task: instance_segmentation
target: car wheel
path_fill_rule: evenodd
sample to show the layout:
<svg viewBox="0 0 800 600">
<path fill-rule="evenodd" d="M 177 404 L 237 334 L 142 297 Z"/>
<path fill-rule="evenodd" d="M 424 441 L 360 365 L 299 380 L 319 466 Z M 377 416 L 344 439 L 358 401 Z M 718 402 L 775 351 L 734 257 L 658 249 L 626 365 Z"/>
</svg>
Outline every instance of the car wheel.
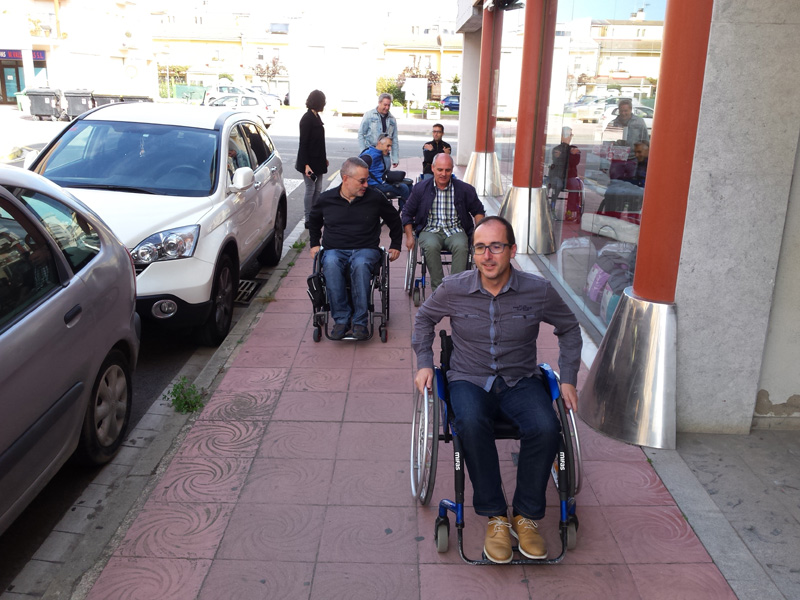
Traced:
<svg viewBox="0 0 800 600">
<path fill-rule="evenodd" d="M 264 266 L 270 267 L 277 265 L 280 261 L 282 255 L 286 222 L 286 210 L 283 205 L 279 205 L 278 212 L 276 216 L 275 223 L 274 232 L 272 240 L 258 256 L 258 262 Z"/>
<path fill-rule="evenodd" d="M 82 462 L 92 465 L 102 465 L 111 460 L 121 445 L 128 426 L 132 402 L 132 387 L 130 370 L 127 359 L 120 350 L 112 350 L 103 362 L 93 386 L 92 392 L 85 416 L 78 448 L 78 456 Z"/>
<path fill-rule="evenodd" d="M 197 330 L 197 339 L 201 344 L 209 346 L 217 346 L 222 343 L 230 330 L 235 296 L 238 290 L 238 276 L 232 260 L 227 254 L 222 254 L 215 269 L 211 298 L 211 312 L 205 323 Z"/>
</svg>

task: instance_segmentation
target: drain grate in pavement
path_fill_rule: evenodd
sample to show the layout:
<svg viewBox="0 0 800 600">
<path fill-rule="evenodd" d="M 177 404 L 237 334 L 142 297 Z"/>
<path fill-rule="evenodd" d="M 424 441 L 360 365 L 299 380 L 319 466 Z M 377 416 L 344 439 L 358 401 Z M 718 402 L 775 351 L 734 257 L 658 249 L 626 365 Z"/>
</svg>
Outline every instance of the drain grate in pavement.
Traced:
<svg viewBox="0 0 800 600">
<path fill-rule="evenodd" d="M 243 279 L 239 281 L 239 286 L 237 295 L 235 299 L 235 303 L 245 305 L 249 304 L 257 292 L 265 282 L 266 280 L 258 279 L 247 280 Z"/>
</svg>

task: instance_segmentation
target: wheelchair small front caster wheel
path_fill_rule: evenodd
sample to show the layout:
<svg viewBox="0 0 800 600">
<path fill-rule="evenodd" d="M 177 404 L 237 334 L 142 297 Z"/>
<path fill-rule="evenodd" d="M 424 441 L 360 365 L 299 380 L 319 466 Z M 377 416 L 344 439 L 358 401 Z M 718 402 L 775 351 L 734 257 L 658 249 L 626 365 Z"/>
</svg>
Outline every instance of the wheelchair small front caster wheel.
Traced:
<svg viewBox="0 0 800 600">
<path fill-rule="evenodd" d="M 437 523 L 435 531 L 435 541 L 438 554 L 439 553 L 444 553 L 448 551 L 449 545 L 449 520 L 444 520 L 443 522 Z"/>
<path fill-rule="evenodd" d="M 386 343 L 388 339 L 387 331 L 385 327 L 386 326 L 381 326 L 380 325 L 379 330 L 380 339 L 382 343 Z"/>
<path fill-rule="evenodd" d="M 421 298 L 420 289 L 416 286 L 413 291 L 412 296 L 413 302 L 415 307 L 419 307 L 421 303 Z"/>
<path fill-rule="evenodd" d="M 320 342 L 321 338 L 321 328 L 319 327 L 314 327 L 312 335 L 312 338 L 314 342 Z"/>
</svg>

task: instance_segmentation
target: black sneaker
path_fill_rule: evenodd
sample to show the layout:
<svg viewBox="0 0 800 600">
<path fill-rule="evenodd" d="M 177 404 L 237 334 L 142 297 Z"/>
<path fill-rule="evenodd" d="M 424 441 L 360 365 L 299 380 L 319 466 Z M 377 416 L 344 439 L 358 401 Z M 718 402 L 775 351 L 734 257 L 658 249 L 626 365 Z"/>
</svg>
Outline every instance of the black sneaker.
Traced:
<svg viewBox="0 0 800 600">
<path fill-rule="evenodd" d="M 366 326 L 358 325 L 353 325 L 353 337 L 357 340 L 365 340 L 369 339 L 369 331 Z"/>
<path fill-rule="evenodd" d="M 340 340 L 344 338 L 347 332 L 348 328 L 347 324 L 335 324 L 332 329 L 329 337 L 334 340 Z"/>
</svg>

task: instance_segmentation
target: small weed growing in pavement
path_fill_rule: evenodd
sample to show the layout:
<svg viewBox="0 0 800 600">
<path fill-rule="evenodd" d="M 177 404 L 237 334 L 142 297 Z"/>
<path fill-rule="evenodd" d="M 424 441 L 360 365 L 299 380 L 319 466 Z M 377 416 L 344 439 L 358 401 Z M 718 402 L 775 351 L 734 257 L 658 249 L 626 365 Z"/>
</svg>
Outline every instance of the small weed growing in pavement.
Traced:
<svg viewBox="0 0 800 600">
<path fill-rule="evenodd" d="M 292 248 L 296 250 L 301 250 L 306 246 L 306 242 L 302 241 L 297 241 L 292 244 Z"/>
<path fill-rule="evenodd" d="M 170 400 L 176 411 L 180 413 L 194 412 L 202 408 L 204 404 L 203 398 L 204 390 L 198 390 L 194 384 L 189 382 L 187 377 L 183 376 L 176 382 L 168 393 L 164 394 L 164 398 Z"/>
</svg>

